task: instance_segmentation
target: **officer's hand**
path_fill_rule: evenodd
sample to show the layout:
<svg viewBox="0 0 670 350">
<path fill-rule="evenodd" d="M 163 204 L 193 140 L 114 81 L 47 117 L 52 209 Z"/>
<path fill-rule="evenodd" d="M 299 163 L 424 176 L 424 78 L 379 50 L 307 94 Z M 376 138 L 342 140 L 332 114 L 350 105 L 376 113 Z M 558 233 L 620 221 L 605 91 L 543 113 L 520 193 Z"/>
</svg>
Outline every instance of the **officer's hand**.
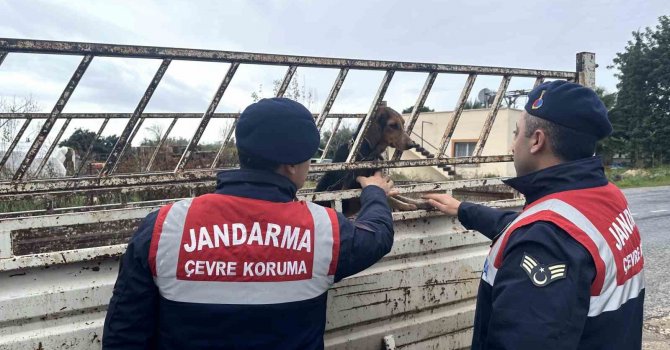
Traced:
<svg viewBox="0 0 670 350">
<path fill-rule="evenodd" d="M 356 181 L 360 183 L 363 189 L 364 188 L 371 185 L 379 187 L 383 189 L 388 196 L 398 195 L 398 191 L 393 188 L 394 184 L 390 177 L 383 175 L 381 171 L 377 171 L 373 176 L 367 177 L 361 176 L 357 177 Z"/>
<path fill-rule="evenodd" d="M 427 194 L 422 196 L 423 199 L 428 199 L 428 203 L 439 210 L 449 215 L 454 216 L 458 215 L 458 209 L 461 203 L 461 202 L 457 200 L 451 196 L 447 194 Z"/>
</svg>

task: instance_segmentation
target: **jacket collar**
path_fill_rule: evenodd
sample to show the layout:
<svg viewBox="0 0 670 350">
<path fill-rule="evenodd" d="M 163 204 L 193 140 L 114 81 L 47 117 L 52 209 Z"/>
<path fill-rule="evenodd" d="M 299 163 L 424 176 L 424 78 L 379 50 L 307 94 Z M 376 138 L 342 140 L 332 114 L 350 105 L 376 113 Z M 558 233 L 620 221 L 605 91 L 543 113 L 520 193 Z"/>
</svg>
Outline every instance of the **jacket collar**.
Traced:
<svg viewBox="0 0 670 350">
<path fill-rule="evenodd" d="M 563 163 L 522 176 L 505 180 L 504 182 L 521 193 L 526 197 L 526 204 L 530 204 L 545 196 L 556 193 L 571 190 L 590 188 L 603 186 L 608 184 L 600 157 L 590 157 L 584 159 Z"/>
<path fill-rule="evenodd" d="M 275 202 L 289 202 L 295 200 L 297 191 L 296 186 L 286 177 L 270 171 L 247 169 L 223 170 L 217 174 L 217 184 L 215 193 L 237 196 Z"/>
</svg>

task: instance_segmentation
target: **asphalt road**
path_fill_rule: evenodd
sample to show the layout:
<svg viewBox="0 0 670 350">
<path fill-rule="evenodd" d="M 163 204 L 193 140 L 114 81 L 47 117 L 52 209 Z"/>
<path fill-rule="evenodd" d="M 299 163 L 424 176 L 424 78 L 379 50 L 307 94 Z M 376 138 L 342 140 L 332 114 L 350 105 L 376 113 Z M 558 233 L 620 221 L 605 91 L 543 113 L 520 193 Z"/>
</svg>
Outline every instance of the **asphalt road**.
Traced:
<svg viewBox="0 0 670 350">
<path fill-rule="evenodd" d="M 641 234 L 643 247 L 646 290 L 645 299 L 645 322 L 644 349 L 654 350 L 670 348 L 670 186 L 663 187 L 642 188 L 623 190 L 629 202 L 629 207 Z"/>
<path fill-rule="evenodd" d="M 653 318 L 670 315 L 670 186 L 664 187 L 629 189 L 624 191 L 629 203 L 629 207 L 641 234 L 643 247 L 646 289 L 645 304 L 645 318 Z"/>
</svg>

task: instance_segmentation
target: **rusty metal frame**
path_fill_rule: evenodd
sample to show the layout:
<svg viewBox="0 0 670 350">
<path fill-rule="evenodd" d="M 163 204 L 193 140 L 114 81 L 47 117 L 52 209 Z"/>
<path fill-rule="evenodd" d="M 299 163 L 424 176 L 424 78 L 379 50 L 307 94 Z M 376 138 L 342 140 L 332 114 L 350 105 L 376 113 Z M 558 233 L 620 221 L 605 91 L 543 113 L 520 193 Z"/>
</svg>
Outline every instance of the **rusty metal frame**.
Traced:
<svg viewBox="0 0 670 350">
<path fill-rule="evenodd" d="M 312 165 L 312 172 L 380 168 L 433 166 L 512 161 L 511 155 L 501 155 L 482 157 L 481 153 L 511 77 L 536 77 L 536 85 L 545 78 L 568 79 L 589 83 L 595 68 L 593 54 L 578 53 L 577 72 L 425 63 L 381 61 L 263 54 L 209 50 L 178 49 L 172 48 L 45 41 L 0 38 L 0 63 L 11 52 L 85 56 L 52 113 L 0 113 L 0 118 L 25 119 L 24 124 L 0 164 L 1 168 L 33 119 L 47 119 L 40 135 L 46 137 L 57 118 L 67 118 L 56 138 L 61 138 L 70 121 L 80 119 L 104 119 L 102 124 L 81 162 L 73 179 L 35 179 L 28 181 L 21 180 L 30 163 L 17 170 L 22 173 L 11 182 L 0 183 L 0 200 L 6 200 L 12 195 L 23 196 L 72 191 L 135 190 L 142 187 L 163 188 L 167 186 L 199 186 L 212 179 L 222 155 L 233 136 L 239 113 L 213 113 L 240 64 L 262 64 L 288 67 L 276 96 L 283 96 L 298 68 L 307 67 L 338 69 L 338 74 L 320 113 L 314 116 L 320 131 L 328 117 L 337 119 L 333 132 L 324 152 L 323 159 L 342 120 L 348 118 L 362 118 L 362 125 L 346 163 Z M 412 131 L 438 73 L 467 74 L 468 78 L 442 140 L 440 154 L 434 159 L 398 160 L 400 155 L 397 151 L 391 161 L 354 162 L 355 155 L 396 71 L 428 73 L 427 78 L 416 102 L 406 129 Z M 103 57 L 142 58 L 161 59 L 161 64 L 133 113 L 61 113 L 79 78 L 75 79 L 77 72 L 84 74 L 82 67 L 86 58 Z M 143 113 L 145 108 L 172 60 L 220 62 L 232 64 L 205 113 Z M 493 107 L 482 130 L 475 156 L 456 159 L 445 157 L 444 152 L 451 138 L 477 75 L 504 76 Z M 371 105 L 366 114 L 334 114 L 330 112 L 350 69 L 386 71 Z M 113 175 L 122 160 L 124 153 L 140 129 L 144 120 L 150 118 L 173 118 L 170 126 L 161 139 L 143 173 Z M 200 123 L 174 171 L 151 172 L 152 165 L 177 121 L 186 118 L 200 118 Z M 233 122 L 209 170 L 187 170 L 186 165 L 211 118 L 232 118 Z M 103 169 L 97 177 L 78 177 L 91 155 L 95 143 L 101 136 L 110 119 L 124 118 L 129 120 L 112 152 L 108 156 Z M 24 158 L 23 163 L 33 162 L 31 157 Z"/>
<path fill-rule="evenodd" d="M 406 127 L 407 134 L 411 135 L 414 127 L 419 117 L 420 111 L 423 107 L 426 100 L 435 81 L 437 77 L 438 73 L 434 72 L 428 73 L 428 75 L 421 91 L 414 106 L 411 114 L 410 119 Z M 392 157 L 393 160 L 399 160 L 403 152 L 396 149 Z"/>
<path fill-rule="evenodd" d="M 276 94 L 276 97 L 283 97 L 297 69 L 297 65 L 293 65 L 289 66 L 281 83 Z"/>
<path fill-rule="evenodd" d="M 356 155 L 359 151 L 362 144 L 362 141 L 369 128 L 374 116 L 382 101 L 395 72 L 392 70 L 388 70 L 385 74 L 381 82 L 368 113 L 362 123 L 362 127 L 360 128 L 352 146 L 349 154 L 346 160 L 347 163 L 352 163 L 356 161 Z"/>
<path fill-rule="evenodd" d="M 22 196 L 55 193 L 71 194 L 75 191 L 95 191 L 100 192 L 116 190 L 129 191 L 142 191 L 164 185 L 163 189 L 168 189 L 208 181 L 214 181 L 216 172 L 224 169 L 207 169 L 205 170 L 190 170 L 179 173 L 168 172 L 148 174 L 143 173 L 137 174 L 123 174 L 104 177 L 88 177 L 35 180 L 28 182 L 6 182 L 0 183 L 0 201 L 7 200 L 11 201 Z M 498 156 L 487 156 L 440 159 L 436 158 L 415 160 L 381 161 L 375 161 L 357 162 L 352 164 L 348 163 L 313 164 L 310 169 L 314 172 L 320 172 L 338 170 L 346 170 L 409 167 L 470 164 L 479 163 L 509 162 L 513 160 L 512 155 L 502 155 Z"/>
<path fill-rule="evenodd" d="M 162 136 L 159 142 L 154 150 L 145 170 L 145 172 L 149 172 L 156 158 L 170 134 L 175 125 L 178 120 L 178 118 L 173 118 L 167 129 Z"/>
<path fill-rule="evenodd" d="M 27 129 L 29 125 L 32 121 L 32 118 L 26 118 L 26 119 L 17 133 L 9 147 L 6 151 L 3 157 L 0 161 L 0 168 L 1 170 L 10 157 L 14 149 Z"/>
<path fill-rule="evenodd" d="M 183 171 L 186 164 L 189 160 L 193 151 L 194 151 L 210 120 L 217 108 L 222 97 L 233 78 L 239 66 L 239 63 L 232 63 L 218 88 L 208 107 L 207 111 L 203 114 L 199 124 L 193 136 L 189 142 L 185 150 L 174 171 L 177 172 Z M 151 168 L 150 167 L 147 167 L 147 171 Z M 292 72 L 296 72 L 294 68 Z"/>
<path fill-rule="evenodd" d="M 70 79 L 53 109 L 49 117 L 43 125 L 40 131 L 13 177 L 13 181 L 21 180 L 34 160 L 52 128 L 84 74 L 91 62 L 94 56 L 89 54 L 83 57 L 80 63 Z"/>
<path fill-rule="evenodd" d="M 493 124 L 500 108 L 501 103 L 510 82 L 511 76 L 507 75 L 502 78 L 500 85 L 493 102 L 492 107 L 488 115 L 483 127 L 478 141 L 476 145 L 474 150 L 473 155 L 477 156 L 481 156 L 482 152 L 487 140 Z"/>
<path fill-rule="evenodd" d="M 388 70 L 414 72 L 459 73 L 464 74 L 476 73 L 482 75 L 509 75 L 525 77 L 532 77 L 543 76 L 547 78 L 568 79 L 575 79 L 575 72 L 483 66 L 405 62 L 352 59 L 269 54 L 209 50 L 105 44 L 95 43 L 71 42 L 0 38 L 0 51 L 28 53 L 81 55 L 90 54 L 101 57 L 150 58 L 174 59 L 178 60 L 220 62 L 235 62 L 253 64 L 282 65 L 294 65 L 304 67 L 337 68 L 347 67 L 351 69 L 378 70 Z"/>
<path fill-rule="evenodd" d="M 127 147 L 132 141 L 135 135 L 141 126 L 144 120 L 141 116 L 144 109 L 147 105 L 154 92 L 168 68 L 171 62 L 171 59 L 163 59 L 163 60 L 146 90 L 143 96 L 111 152 L 103 168 L 100 173 L 100 176 L 105 176 L 114 172 L 124 153 Z M 132 137 L 130 135 L 132 131 Z"/>
<path fill-rule="evenodd" d="M 342 119 L 343 118 L 338 118 L 333 128 L 326 144 L 322 152 L 322 155 L 320 159 L 322 162 L 325 158 L 325 157 L 329 150 L 335 135 L 337 132 L 341 123 Z"/>
<path fill-rule="evenodd" d="M 217 154 L 210 167 L 210 169 L 214 169 L 218 166 L 219 160 L 224 151 L 232 136 L 233 135 L 237 125 L 238 119 L 235 119 L 232 124 L 217 153 Z"/>
<path fill-rule="evenodd" d="M 95 145 L 96 141 L 98 141 L 102 133 L 106 127 L 110 119 L 111 118 L 107 117 L 103 121 L 92 141 L 89 145 L 85 154 L 80 160 L 80 164 L 73 177 L 78 177 L 83 169 L 91 154 Z"/>
<path fill-rule="evenodd" d="M 453 115 L 448 124 L 440 144 L 437 157 L 440 158 L 444 157 L 446 150 L 456 128 L 457 124 L 464 109 L 466 103 L 471 91 L 477 76 L 476 74 L 470 74 L 466 80 L 466 82 L 455 108 Z"/>
<path fill-rule="evenodd" d="M 324 105 L 322 111 L 319 115 L 316 120 L 317 127 L 319 132 L 323 126 L 333 104 L 341 88 L 348 73 L 349 69 L 345 67 L 346 68 L 341 68 L 328 96 Z M 341 119 L 342 118 L 338 118 L 338 124 Z"/>
<path fill-rule="evenodd" d="M 128 119 L 132 117 L 133 113 L 61 113 L 60 117 L 75 119 Z M 170 118 L 191 119 L 202 119 L 202 113 L 143 113 L 141 118 L 148 119 L 166 119 Z M 0 119 L 47 119 L 50 113 L 0 113 Z M 325 118 L 332 119 L 342 118 L 345 119 L 360 119 L 365 117 L 366 113 L 330 113 Z M 239 118 L 240 113 L 214 113 L 210 119 L 235 119 Z M 314 118 L 318 118 L 319 114 L 313 114 Z"/>
</svg>

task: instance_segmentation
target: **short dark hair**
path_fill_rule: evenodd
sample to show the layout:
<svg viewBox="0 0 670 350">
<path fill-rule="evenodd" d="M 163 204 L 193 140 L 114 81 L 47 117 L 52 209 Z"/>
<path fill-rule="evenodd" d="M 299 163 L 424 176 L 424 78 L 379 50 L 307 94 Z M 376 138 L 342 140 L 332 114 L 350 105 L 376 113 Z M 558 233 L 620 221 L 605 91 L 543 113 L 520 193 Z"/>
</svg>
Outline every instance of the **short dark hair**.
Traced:
<svg viewBox="0 0 670 350">
<path fill-rule="evenodd" d="M 240 165 L 240 168 L 246 169 L 250 169 L 271 171 L 275 171 L 279 168 L 280 164 L 269 160 L 264 159 L 260 157 L 248 154 L 238 149 L 238 157 Z"/>
<path fill-rule="evenodd" d="M 533 132 L 539 129 L 543 130 L 555 155 L 560 159 L 564 161 L 571 161 L 591 157 L 595 152 L 596 148 L 597 138 L 591 135 L 574 130 L 544 119 L 533 116 L 527 113 L 525 120 L 525 137 L 530 137 Z"/>
</svg>

